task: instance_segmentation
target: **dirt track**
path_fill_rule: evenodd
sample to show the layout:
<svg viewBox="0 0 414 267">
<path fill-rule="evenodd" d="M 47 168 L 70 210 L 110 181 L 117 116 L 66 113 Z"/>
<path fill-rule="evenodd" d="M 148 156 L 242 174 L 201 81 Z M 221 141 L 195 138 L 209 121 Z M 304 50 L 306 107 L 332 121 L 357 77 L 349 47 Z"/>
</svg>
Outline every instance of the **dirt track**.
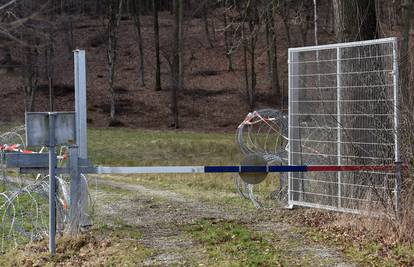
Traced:
<svg viewBox="0 0 414 267">
<path fill-rule="evenodd" d="M 283 249 L 283 253 L 297 259 L 299 266 L 303 258 L 317 266 L 354 266 L 345 260 L 337 250 L 316 245 L 294 230 L 294 226 L 284 223 L 278 222 L 275 214 L 279 210 L 273 209 L 244 211 L 236 207 L 227 205 L 208 203 L 202 203 L 196 200 L 190 199 L 174 192 L 148 188 L 140 185 L 119 182 L 108 180 L 98 180 L 98 184 L 120 189 L 108 192 L 97 190 L 97 203 L 106 203 L 97 207 L 97 214 L 112 220 L 121 220 L 130 225 L 135 227 L 143 233 L 143 244 L 156 252 L 146 260 L 145 265 L 151 266 L 156 265 L 166 266 L 173 265 L 203 265 L 208 255 L 201 245 L 197 241 L 193 240 L 183 231 L 183 227 L 201 219 L 236 222 L 247 226 L 252 230 L 270 236 L 277 236 L 278 243 Z M 121 193 L 126 189 L 129 193 Z"/>
</svg>

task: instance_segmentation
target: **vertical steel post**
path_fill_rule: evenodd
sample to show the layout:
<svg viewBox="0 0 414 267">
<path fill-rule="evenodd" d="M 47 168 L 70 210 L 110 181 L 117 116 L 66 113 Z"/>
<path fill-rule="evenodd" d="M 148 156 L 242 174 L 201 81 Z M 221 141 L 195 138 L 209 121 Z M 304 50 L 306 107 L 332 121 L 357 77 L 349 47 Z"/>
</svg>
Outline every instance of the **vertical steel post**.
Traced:
<svg viewBox="0 0 414 267">
<path fill-rule="evenodd" d="M 55 169 L 56 165 L 55 142 L 55 113 L 49 111 L 49 140 L 48 144 L 49 154 L 49 210 L 49 250 L 51 254 L 56 254 L 56 239 L 55 241 L 56 233 L 56 190 Z"/>
<path fill-rule="evenodd" d="M 400 211 L 400 203 L 401 181 L 401 164 L 400 151 L 399 136 L 400 124 L 399 117 L 400 113 L 399 111 L 400 107 L 399 98 L 399 86 L 398 81 L 399 73 L 398 68 L 397 39 L 393 38 L 392 44 L 393 62 L 393 73 L 392 71 L 393 78 L 393 83 L 394 105 L 394 152 L 396 168 L 395 181 L 395 204 L 396 216 L 399 217 Z"/>
<path fill-rule="evenodd" d="M 288 164 L 291 165 L 292 163 L 292 151 L 291 130 L 291 123 L 292 119 L 291 115 L 292 111 L 291 112 L 292 107 L 291 100 L 292 96 L 291 95 L 291 89 L 292 83 L 291 79 L 292 71 L 292 52 L 288 50 Z M 289 208 L 293 208 L 292 199 L 292 191 L 291 193 L 292 187 L 292 174 L 290 171 L 288 174 L 288 206 Z"/>
<path fill-rule="evenodd" d="M 70 221 L 70 226 L 69 233 L 76 234 L 79 230 L 80 218 L 77 218 L 79 211 L 80 213 L 78 204 L 81 196 L 81 182 L 79 170 L 79 159 L 83 160 L 85 163 L 87 159 L 87 114 L 86 89 L 86 65 L 85 50 L 74 50 L 75 97 L 76 134 L 77 147 L 71 147 L 70 165 L 71 185 L 71 198 Z"/>
<path fill-rule="evenodd" d="M 80 197 L 80 184 L 81 184 L 79 171 L 78 154 L 78 147 L 75 145 L 69 147 L 69 163 L 71 183 L 70 184 L 70 212 L 69 234 L 77 234 L 79 231 L 79 221 L 77 217 L 79 212 L 79 205 L 78 205 Z"/>
<path fill-rule="evenodd" d="M 341 51 L 339 47 L 338 47 L 336 52 L 337 54 L 337 67 L 336 65 L 337 71 L 336 77 L 337 81 L 337 100 L 336 102 L 337 116 L 337 166 L 341 165 L 341 141 L 342 143 L 341 129 L 342 125 L 341 124 L 341 70 Z M 342 205 L 341 200 L 342 196 L 341 191 L 341 172 L 337 172 L 337 189 L 338 193 L 337 194 L 338 208 L 341 208 Z"/>
<path fill-rule="evenodd" d="M 298 155 L 300 160 L 297 159 L 297 153 L 301 150 L 300 129 L 299 116 L 298 118 L 299 109 L 297 101 L 299 98 L 300 92 L 299 83 L 295 75 L 299 74 L 299 62 L 300 60 L 299 53 L 288 50 L 289 59 L 288 66 L 289 64 L 288 79 L 289 86 L 288 95 L 288 143 L 288 149 L 289 153 L 288 158 L 288 163 L 291 165 L 300 164 L 302 155 Z M 302 192 L 303 176 L 296 177 L 295 174 L 290 172 L 288 178 L 289 208 L 293 208 L 295 202 L 299 201 L 303 196 Z"/>
<path fill-rule="evenodd" d="M 74 76 L 75 84 L 75 101 L 76 123 L 76 133 L 77 143 L 79 150 L 79 157 L 82 159 L 87 159 L 87 114 L 86 91 L 86 67 L 85 50 L 74 50 L 74 68 L 75 78 Z"/>
</svg>

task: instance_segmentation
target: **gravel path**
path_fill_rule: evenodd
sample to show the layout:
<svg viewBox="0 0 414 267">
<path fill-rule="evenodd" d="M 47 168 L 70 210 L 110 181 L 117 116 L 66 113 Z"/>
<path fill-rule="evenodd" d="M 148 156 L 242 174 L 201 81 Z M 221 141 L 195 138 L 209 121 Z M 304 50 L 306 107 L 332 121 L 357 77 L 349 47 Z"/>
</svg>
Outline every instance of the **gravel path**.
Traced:
<svg viewBox="0 0 414 267">
<path fill-rule="evenodd" d="M 99 179 L 98 184 L 129 191 L 130 193 L 124 194 L 115 190 L 110 193 L 97 192 L 98 203 L 106 203 L 97 207 L 98 214 L 107 216 L 113 219 L 121 219 L 128 224 L 135 226 L 143 233 L 143 243 L 148 247 L 152 248 L 155 252 L 146 262 L 147 266 L 194 265 L 203 265 L 208 254 L 198 242 L 189 238 L 187 234 L 183 233 L 183 226 L 191 224 L 200 219 L 206 219 L 222 221 L 234 221 L 242 224 L 257 232 L 276 236 L 284 252 L 295 257 L 308 259 L 316 266 L 355 266 L 345 261 L 339 252 L 334 249 L 316 245 L 306 240 L 306 238 L 295 232 L 291 225 L 275 221 L 273 214 L 278 210 L 251 210 L 247 212 L 233 206 L 210 203 L 202 203 L 171 191 L 148 188 L 140 185 Z M 100 201 L 100 199 L 109 197 L 111 201 Z"/>
</svg>

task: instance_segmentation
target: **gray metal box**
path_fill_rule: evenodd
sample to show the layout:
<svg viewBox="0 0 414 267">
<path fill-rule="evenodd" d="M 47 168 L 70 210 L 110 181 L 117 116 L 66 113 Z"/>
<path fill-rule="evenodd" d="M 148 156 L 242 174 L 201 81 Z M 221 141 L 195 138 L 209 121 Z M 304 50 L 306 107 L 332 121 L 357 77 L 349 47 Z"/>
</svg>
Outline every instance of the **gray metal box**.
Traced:
<svg viewBox="0 0 414 267">
<path fill-rule="evenodd" d="M 49 144 L 49 112 L 26 112 L 26 146 L 44 146 Z M 55 120 L 55 145 L 76 144 L 76 131 L 75 112 L 54 112 Z"/>
<path fill-rule="evenodd" d="M 49 164 L 48 155 L 48 153 L 36 153 L 32 154 L 14 153 L 7 153 L 5 154 L 6 164 L 6 168 L 47 168 Z"/>
</svg>

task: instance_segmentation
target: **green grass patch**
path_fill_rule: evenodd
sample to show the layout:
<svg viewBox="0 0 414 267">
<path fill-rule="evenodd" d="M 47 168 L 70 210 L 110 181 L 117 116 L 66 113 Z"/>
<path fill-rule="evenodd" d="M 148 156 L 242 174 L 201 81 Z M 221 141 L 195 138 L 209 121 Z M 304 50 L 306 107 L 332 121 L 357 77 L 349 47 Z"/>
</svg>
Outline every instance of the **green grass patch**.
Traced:
<svg viewBox="0 0 414 267">
<path fill-rule="evenodd" d="M 93 128 L 88 130 L 89 156 L 94 164 L 102 165 L 123 166 L 177 165 L 204 165 L 231 164 L 238 163 L 240 159 L 238 148 L 236 147 L 233 134 L 217 133 L 201 133 L 169 131 L 155 131 L 119 128 Z"/>
<path fill-rule="evenodd" d="M 32 240 L 40 237 L 33 234 L 36 233 L 40 233 L 47 230 L 48 218 L 48 199 L 43 195 L 33 192 L 29 195 L 26 191 L 22 191 L 19 195 L 14 198 L 12 204 L 9 204 L 4 196 L 0 196 L 0 212 L 1 216 L 0 231 L 0 252 L 4 252 L 15 247 L 17 244 L 25 244 Z M 7 193 L 7 189 L 3 183 L 0 187 L 0 192 L 3 192 L 10 197 L 11 193 Z"/>
<path fill-rule="evenodd" d="M 240 224 L 229 222 L 217 222 L 206 220 L 199 220 L 196 224 L 186 227 L 186 231 L 195 239 L 202 243 L 208 254 L 210 262 L 206 265 L 214 264 L 217 266 L 274 266 L 285 265 L 288 263 L 283 259 L 281 251 L 276 248 L 270 243 L 260 234 L 252 231 Z"/>
<path fill-rule="evenodd" d="M 356 236 L 355 233 L 346 233 L 339 231 L 331 231 L 310 227 L 299 227 L 301 228 L 296 228 L 297 232 L 304 235 L 311 240 L 317 243 L 322 243 L 329 246 L 341 248 L 346 257 L 352 261 L 363 266 L 414 266 L 414 244 L 404 243 L 400 243 L 389 245 L 373 240 L 369 237 L 361 238 L 357 241 L 353 240 Z"/>
<path fill-rule="evenodd" d="M 234 139 L 234 134 L 224 133 L 202 133 L 175 131 L 154 131 L 137 129 L 115 128 L 94 128 L 89 130 L 89 155 L 94 164 L 112 166 L 140 166 L 195 165 L 239 165 L 241 156 Z M 174 191 L 192 197 L 202 200 L 220 201 L 248 207 L 252 207 L 250 201 L 243 200 L 236 192 L 234 182 L 234 174 L 141 174 L 139 175 L 103 175 L 102 178 L 114 180 Z M 268 179 L 257 188 L 257 194 L 262 195 L 261 199 L 265 200 L 278 185 L 277 179 Z"/>
</svg>

